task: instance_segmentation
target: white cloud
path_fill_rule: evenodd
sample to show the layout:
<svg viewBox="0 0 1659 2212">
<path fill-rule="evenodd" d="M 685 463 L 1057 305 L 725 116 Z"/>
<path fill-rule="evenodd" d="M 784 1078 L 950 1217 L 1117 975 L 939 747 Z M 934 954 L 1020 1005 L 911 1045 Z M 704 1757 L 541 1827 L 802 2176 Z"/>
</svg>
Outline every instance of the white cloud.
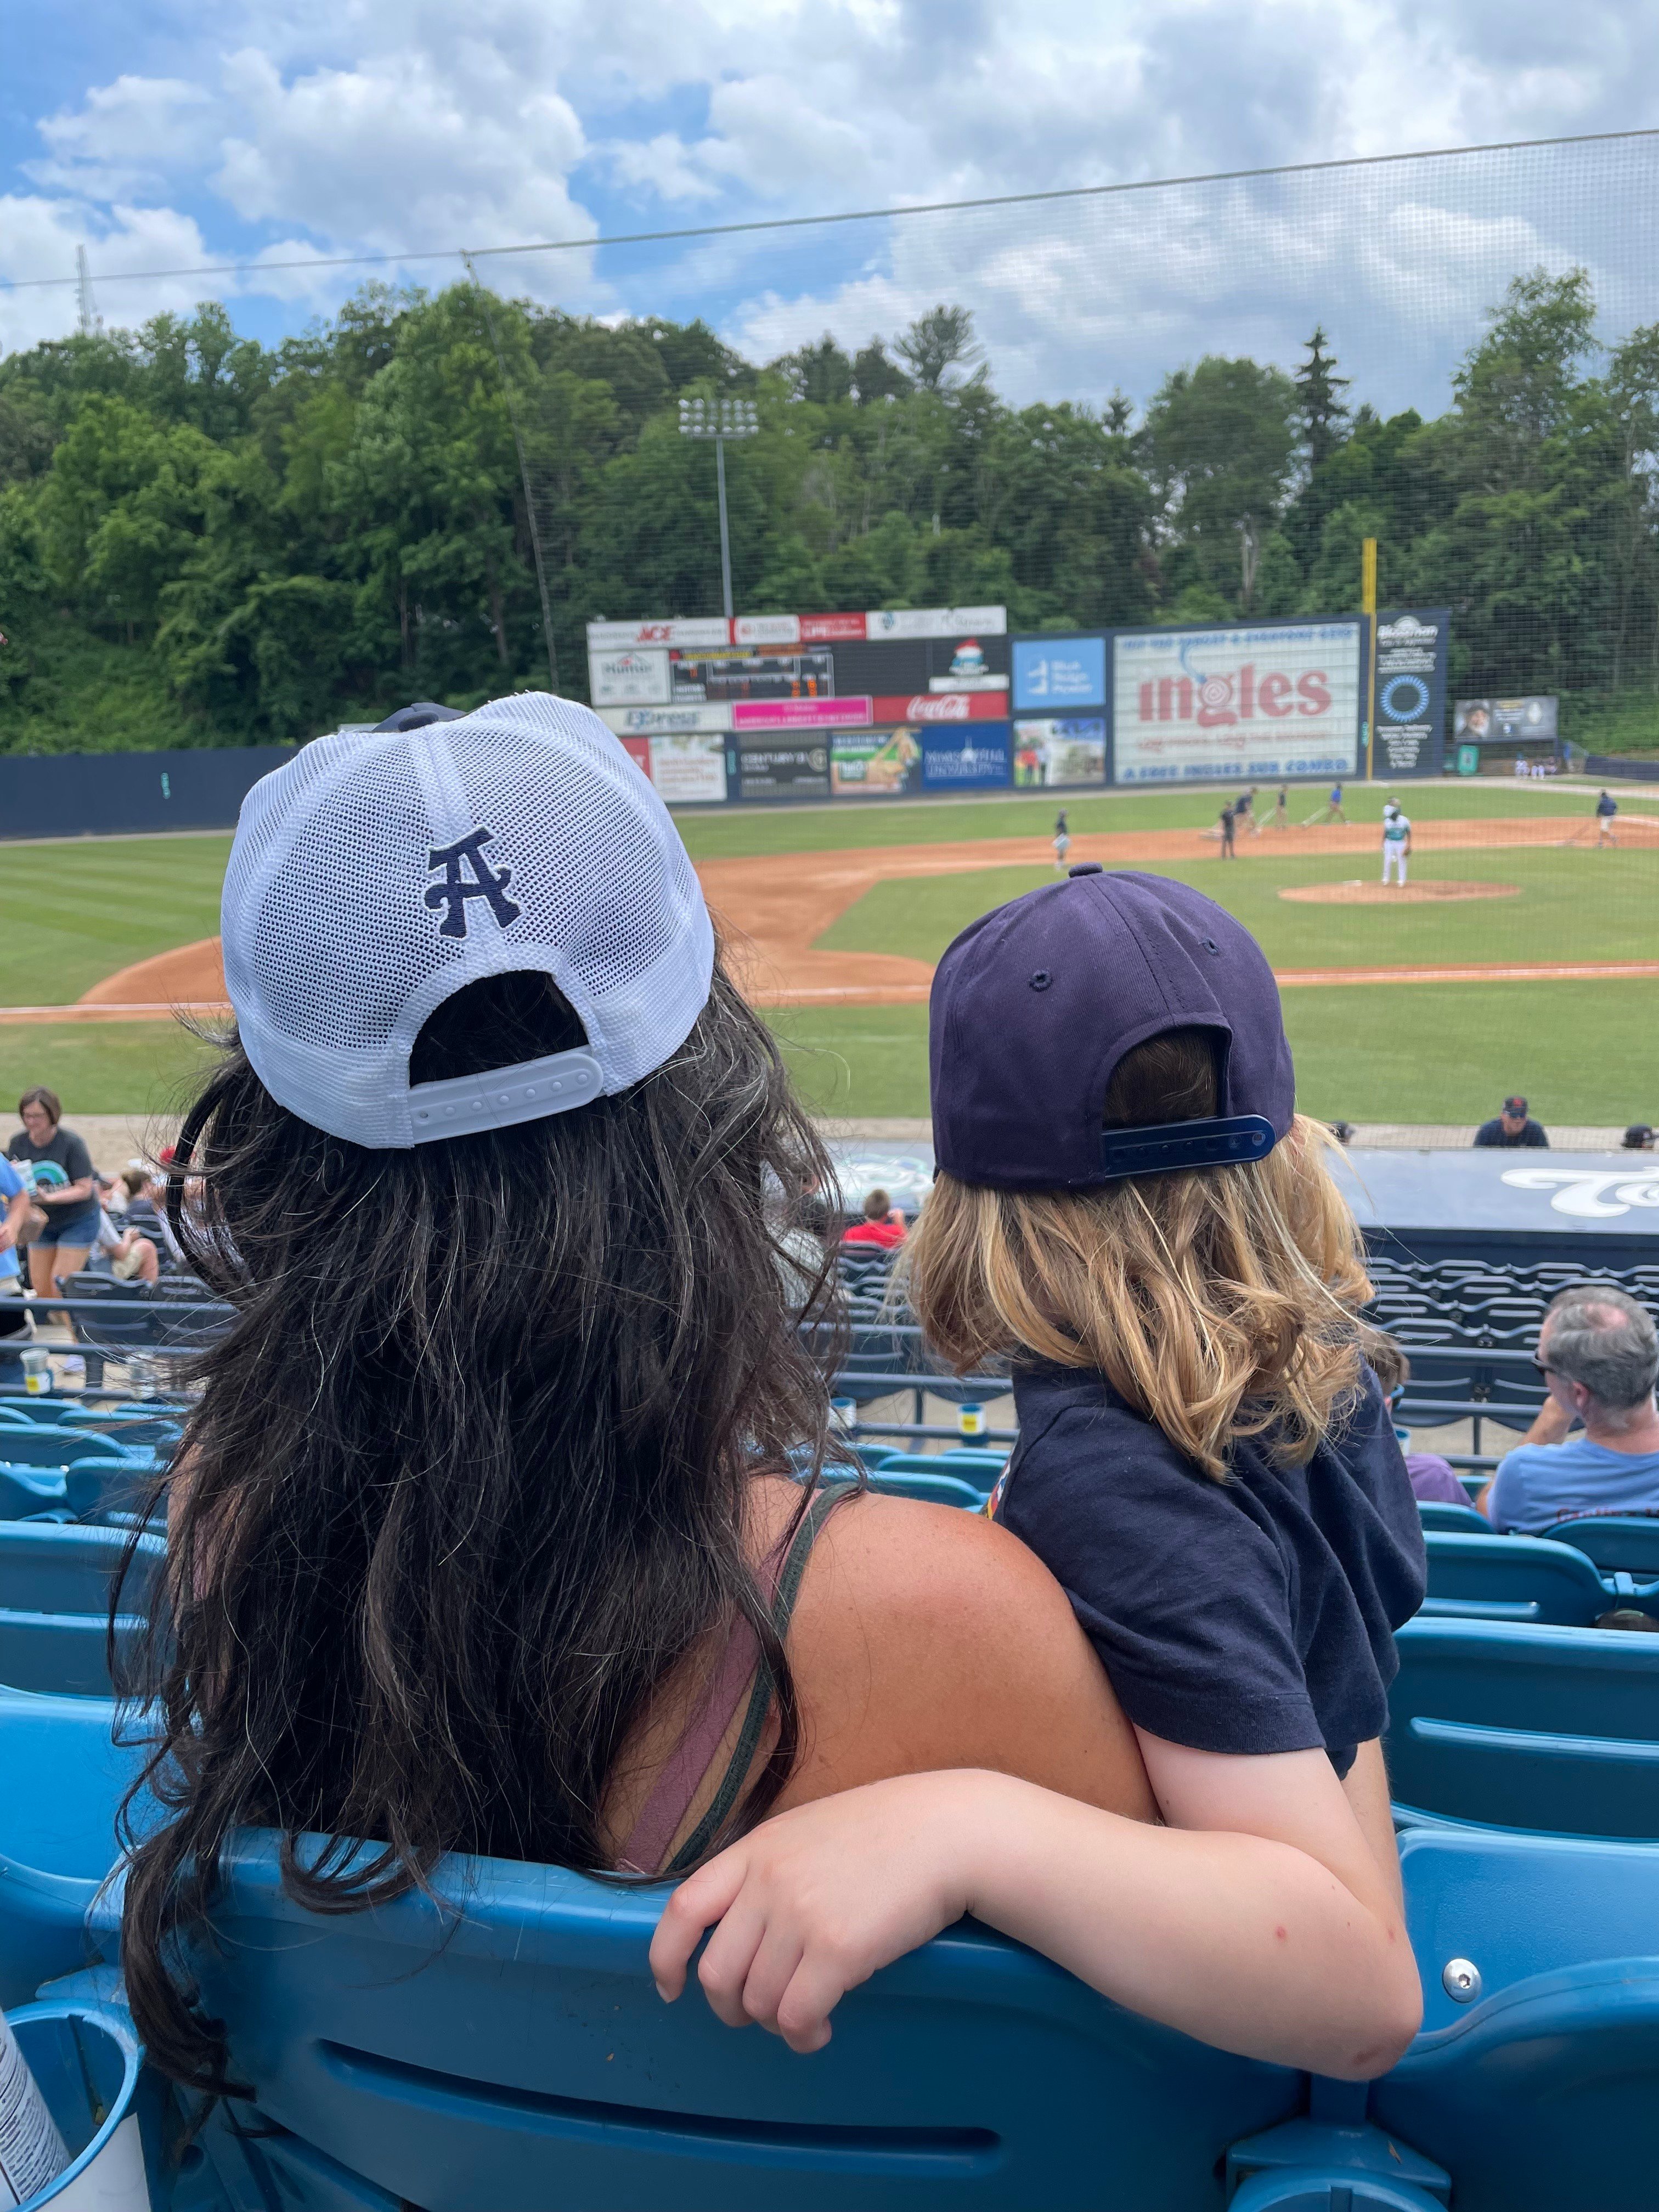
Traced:
<svg viewBox="0 0 1659 2212">
<path fill-rule="evenodd" d="M 140 284 L 122 283 L 125 272 L 198 266 L 213 258 L 195 222 L 171 210 L 117 206 L 103 210 L 69 198 L 14 194 L 0 198 L 0 352 L 25 348 L 75 328 L 78 304 L 73 284 L 77 246 L 84 245 L 97 274 L 94 287 L 96 306 L 108 324 L 136 323 L 165 310 L 185 313 L 203 295 L 199 280 L 173 279 Z M 43 280 L 59 280 L 52 288 L 11 289 L 10 285 L 33 287 Z"/>
<path fill-rule="evenodd" d="M 84 235 L 101 271 L 151 220 L 194 242 L 166 262 L 233 258 L 203 248 L 216 211 L 294 242 L 264 246 L 263 261 L 475 246 L 1042 189 L 1643 124 L 1658 118 L 1659 12 L 1601 0 L 225 0 L 200 28 L 198 64 L 94 83 L 40 125 L 45 150 L 1 254 L 67 252 Z M 1516 265 L 1589 258 L 1634 313 L 1653 289 L 1633 211 L 1652 175 L 1632 155 L 1633 188 L 1598 208 L 1500 161 L 1472 184 L 1451 165 L 1014 211 L 699 244 L 671 260 L 589 254 L 527 256 L 480 264 L 492 280 L 571 305 L 707 314 L 762 354 L 832 329 L 851 342 L 891 331 L 941 297 L 974 306 L 1004 389 L 1100 396 L 1117 380 L 1141 391 L 1176 359 L 1244 346 L 1285 358 L 1316 314 L 1361 334 L 1372 370 L 1393 390 L 1434 376 Z M 249 275 L 242 289 L 315 307 L 337 300 L 356 275 L 306 269 Z M 40 325 L 5 303 L 5 335 Z M 407 272 L 441 282 L 441 263 Z"/>
</svg>

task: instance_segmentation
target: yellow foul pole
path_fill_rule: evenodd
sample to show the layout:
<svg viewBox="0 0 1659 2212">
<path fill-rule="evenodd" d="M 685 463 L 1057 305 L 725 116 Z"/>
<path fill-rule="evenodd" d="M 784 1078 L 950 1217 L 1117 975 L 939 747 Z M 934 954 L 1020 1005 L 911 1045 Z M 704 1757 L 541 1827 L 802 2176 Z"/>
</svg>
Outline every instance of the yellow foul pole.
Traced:
<svg viewBox="0 0 1659 2212">
<path fill-rule="evenodd" d="M 1369 618 L 1367 628 L 1367 659 L 1364 698 L 1365 707 L 1365 773 L 1368 782 L 1373 775 L 1376 699 L 1376 539 L 1368 537 L 1362 541 L 1362 612 Z"/>
</svg>

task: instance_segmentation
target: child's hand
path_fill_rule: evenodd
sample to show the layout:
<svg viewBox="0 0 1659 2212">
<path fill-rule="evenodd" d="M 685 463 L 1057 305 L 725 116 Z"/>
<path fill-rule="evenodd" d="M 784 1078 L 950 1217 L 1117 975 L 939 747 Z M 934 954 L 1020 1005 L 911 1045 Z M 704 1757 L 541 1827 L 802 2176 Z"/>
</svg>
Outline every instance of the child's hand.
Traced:
<svg viewBox="0 0 1659 2212">
<path fill-rule="evenodd" d="M 968 1813 L 975 1784 L 988 1778 L 959 1772 L 899 1778 L 875 1783 L 788 1811 L 767 1821 L 687 1879 L 669 1899 L 652 1942 L 649 1962 L 660 1995 L 672 2002 L 684 1990 L 687 1963 L 707 1928 L 718 1922 L 697 1971 L 714 2012 L 730 2027 L 762 2024 L 800 2053 L 817 2051 L 830 2040 L 830 2013 L 844 1992 L 954 1923 L 967 1909 L 966 1847 L 976 1825 Z"/>
</svg>

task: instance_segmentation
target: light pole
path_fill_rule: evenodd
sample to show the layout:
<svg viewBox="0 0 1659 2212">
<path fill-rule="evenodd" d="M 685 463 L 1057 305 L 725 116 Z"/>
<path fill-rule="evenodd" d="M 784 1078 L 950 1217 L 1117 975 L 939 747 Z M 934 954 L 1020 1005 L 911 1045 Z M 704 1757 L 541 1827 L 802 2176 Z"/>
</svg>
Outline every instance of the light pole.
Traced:
<svg viewBox="0 0 1659 2212">
<path fill-rule="evenodd" d="M 724 459 L 724 441 L 755 435 L 758 429 L 757 405 L 753 401 L 731 398 L 682 398 L 678 403 L 680 434 L 690 437 L 714 440 L 724 613 L 728 621 L 733 617 L 733 606 Z"/>
</svg>

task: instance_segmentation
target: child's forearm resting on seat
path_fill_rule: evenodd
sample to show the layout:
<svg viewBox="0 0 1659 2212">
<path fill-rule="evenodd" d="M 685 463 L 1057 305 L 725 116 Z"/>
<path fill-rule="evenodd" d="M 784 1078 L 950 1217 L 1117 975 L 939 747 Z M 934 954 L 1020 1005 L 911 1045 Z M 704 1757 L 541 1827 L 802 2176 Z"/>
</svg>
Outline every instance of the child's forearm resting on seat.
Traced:
<svg viewBox="0 0 1659 2212">
<path fill-rule="evenodd" d="M 705 1929 L 718 1922 L 698 1971 L 711 2006 L 727 2024 L 771 2027 L 797 2051 L 816 2051 L 830 2039 L 829 2014 L 843 1992 L 968 1913 L 1039 1950 L 1127 2008 L 1235 2052 L 1350 2079 L 1384 2072 L 1407 2045 L 1420 2021 L 1420 1990 L 1408 1938 L 1381 1881 L 1363 1902 L 1325 1863 L 1294 1844 L 1256 1835 L 1152 1827 L 998 1773 L 960 1771 L 893 1778 L 799 1807 L 767 1821 L 688 1879 L 668 1902 L 651 1949 L 653 1972 L 665 1998 L 679 1995 L 690 1958 Z"/>
</svg>

